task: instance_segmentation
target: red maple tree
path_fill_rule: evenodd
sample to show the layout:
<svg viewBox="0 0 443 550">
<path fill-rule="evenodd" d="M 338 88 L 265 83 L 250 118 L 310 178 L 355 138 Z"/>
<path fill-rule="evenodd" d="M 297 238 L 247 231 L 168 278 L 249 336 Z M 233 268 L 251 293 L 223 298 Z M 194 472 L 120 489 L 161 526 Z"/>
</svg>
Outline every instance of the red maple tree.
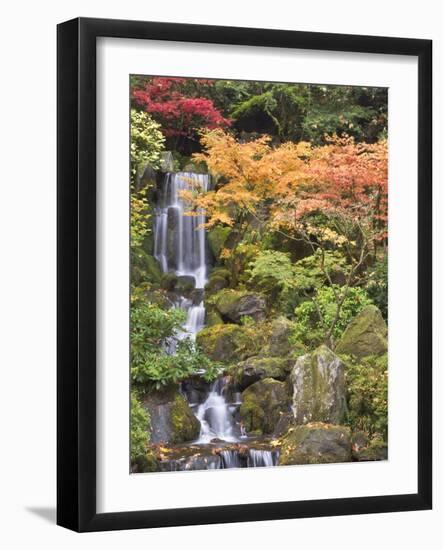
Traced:
<svg viewBox="0 0 443 550">
<path fill-rule="evenodd" d="M 167 137 L 184 137 L 190 139 L 195 139 L 198 131 L 202 129 L 213 129 L 221 127 L 228 127 L 231 123 L 229 119 L 224 118 L 211 99 L 197 96 L 198 91 L 213 85 L 213 81 L 201 79 L 191 79 L 157 77 L 149 80 L 144 87 L 134 90 L 132 95 L 136 103 L 149 113 L 161 124 L 163 133 Z"/>
</svg>

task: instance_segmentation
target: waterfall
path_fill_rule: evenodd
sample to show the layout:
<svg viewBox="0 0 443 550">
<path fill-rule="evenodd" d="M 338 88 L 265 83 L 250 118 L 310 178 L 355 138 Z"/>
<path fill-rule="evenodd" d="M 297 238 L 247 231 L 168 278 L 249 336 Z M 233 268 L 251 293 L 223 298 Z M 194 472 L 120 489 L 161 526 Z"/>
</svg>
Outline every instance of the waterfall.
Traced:
<svg viewBox="0 0 443 550">
<path fill-rule="evenodd" d="M 184 190 L 207 191 L 209 187 L 209 175 L 188 172 L 166 173 L 158 202 L 154 224 L 154 255 L 160 265 L 163 272 L 193 278 L 197 289 L 203 289 L 207 281 L 208 269 L 206 234 L 205 230 L 198 227 L 205 223 L 204 213 L 200 212 L 196 215 L 190 215 L 185 202 L 179 193 Z M 228 379 L 220 375 L 210 386 L 192 405 L 195 415 L 200 422 L 201 427 L 199 439 L 191 444 L 207 448 L 210 454 L 179 455 L 162 463 L 162 469 L 169 471 L 203 469 L 215 469 L 274 466 L 278 463 L 278 452 L 273 450 L 250 449 L 241 453 L 235 448 L 221 449 L 218 455 L 211 452 L 211 443 L 225 445 L 248 440 L 248 436 L 242 424 L 235 419 L 241 402 L 241 393 L 230 390 Z M 197 334 L 205 325 L 205 307 L 201 291 L 192 294 L 193 298 L 176 293 L 173 306 L 186 311 L 186 321 L 177 337 L 179 339 L 189 338 L 194 341 Z M 169 353 L 174 353 L 177 342 L 170 342 Z"/>
<path fill-rule="evenodd" d="M 206 249 L 206 231 L 199 226 L 205 223 L 204 211 L 194 215 L 189 215 L 189 210 L 179 192 L 189 190 L 206 192 L 209 187 L 209 175 L 189 172 L 166 173 L 157 207 L 154 225 L 154 255 L 165 273 L 171 272 L 179 276 L 194 277 L 195 289 L 203 289 L 207 281 L 208 267 Z M 233 413 L 239 405 L 239 397 L 237 393 L 234 403 L 229 404 L 224 396 L 225 385 L 223 379 L 219 378 L 212 384 L 205 401 L 199 405 L 195 413 L 202 426 L 198 443 L 208 443 L 215 438 L 230 442 L 238 441 L 239 437 L 247 437 L 243 429 L 235 423 Z M 203 300 L 195 302 L 184 296 L 177 296 L 174 306 L 186 310 L 186 321 L 177 337 L 179 339 L 189 338 L 194 341 L 198 332 L 205 326 L 205 309 Z M 175 345 L 172 341 L 168 348 L 170 353 L 174 353 Z"/>
<path fill-rule="evenodd" d="M 226 382 L 224 378 L 218 378 L 212 385 L 205 401 L 198 407 L 196 415 L 199 420 L 201 425 L 201 429 L 198 443 L 208 443 L 215 438 L 229 442 L 233 442 L 238 440 L 235 433 L 234 426 L 235 424 L 231 409 L 225 397 L 224 392 L 226 388 Z"/>
<path fill-rule="evenodd" d="M 247 467 L 269 467 L 274 466 L 278 464 L 279 452 L 277 451 L 264 450 L 250 449 L 248 454 L 247 463 Z"/>
<path fill-rule="evenodd" d="M 154 229 L 154 255 L 160 264 L 163 272 L 173 272 L 179 276 L 190 276 L 194 278 L 196 288 L 203 289 L 207 281 L 206 233 L 203 228 L 197 229 L 205 220 L 204 212 L 200 212 L 196 215 L 189 215 L 190 212 L 180 195 L 181 191 L 189 190 L 207 192 L 209 185 L 209 176 L 205 174 L 199 174 L 188 172 L 166 173 L 159 205 L 156 214 Z"/>
</svg>

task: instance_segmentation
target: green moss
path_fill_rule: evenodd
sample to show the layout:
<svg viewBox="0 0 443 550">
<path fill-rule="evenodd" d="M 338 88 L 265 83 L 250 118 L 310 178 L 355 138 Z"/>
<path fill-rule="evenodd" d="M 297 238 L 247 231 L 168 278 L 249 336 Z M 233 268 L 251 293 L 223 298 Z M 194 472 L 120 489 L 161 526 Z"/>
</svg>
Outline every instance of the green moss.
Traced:
<svg viewBox="0 0 443 550">
<path fill-rule="evenodd" d="M 281 441 L 279 464 L 284 465 L 310 464 L 349 462 L 351 459 L 351 452 L 350 433 L 349 428 L 328 424 L 315 423 L 306 425 L 291 427 Z"/>
<path fill-rule="evenodd" d="M 229 374 L 232 375 L 234 383 L 238 384 L 241 388 L 245 388 L 261 379 L 267 378 L 271 378 L 282 381 L 286 379 L 290 371 L 293 361 L 279 357 L 252 357 L 237 364 L 229 370 Z"/>
<path fill-rule="evenodd" d="M 157 460 L 156 455 L 153 449 L 148 449 L 146 453 L 137 457 L 132 462 L 132 472 L 142 473 L 155 472 L 159 471 L 159 465 Z"/>
<path fill-rule="evenodd" d="M 222 315 L 227 315 L 238 302 L 240 299 L 248 294 L 247 290 L 242 290 L 226 289 L 226 288 L 221 290 L 215 295 L 210 300 L 215 306 Z"/>
<path fill-rule="evenodd" d="M 372 355 L 381 355 L 387 351 L 387 327 L 379 309 L 373 305 L 367 306 L 349 323 L 336 347 L 336 352 L 342 354 L 351 355 L 355 357 L 360 358 Z"/>
<path fill-rule="evenodd" d="M 205 323 L 207 327 L 211 327 L 218 324 L 223 324 L 223 320 L 219 313 L 214 309 L 210 308 L 206 310 L 206 318 Z"/>
<path fill-rule="evenodd" d="M 131 282 L 136 285 L 138 285 L 147 282 L 159 284 L 162 276 L 162 273 L 159 265 L 156 259 L 152 255 L 148 254 L 139 247 L 131 256 Z"/>
<path fill-rule="evenodd" d="M 143 408 L 136 393 L 132 391 L 131 395 L 130 420 L 131 450 L 131 460 L 135 460 L 145 454 L 147 449 L 147 445 L 150 439 L 150 432 L 151 426 L 149 412 Z"/>
<path fill-rule="evenodd" d="M 209 230 L 207 234 L 208 241 L 210 249 L 212 253 L 217 260 L 220 260 L 220 255 L 223 248 L 228 237 L 232 230 L 230 227 L 217 226 Z"/>
<path fill-rule="evenodd" d="M 381 356 L 370 356 L 357 360 L 353 360 L 348 357 L 344 358 L 346 366 L 345 372 L 347 385 L 348 419 L 348 423 L 354 431 L 363 431 L 372 436 L 378 434 L 383 438 L 387 438 L 388 424 L 388 356 L 385 354 Z"/>
<path fill-rule="evenodd" d="M 177 275 L 176 275 L 172 273 L 166 273 L 162 275 L 161 280 L 161 287 L 164 289 L 169 291 L 174 290 L 175 286 L 177 283 L 178 279 Z"/>
<path fill-rule="evenodd" d="M 205 286 L 205 290 L 208 295 L 214 293 L 215 293 L 228 286 L 228 283 L 226 279 L 217 275 L 211 275 L 211 276 L 208 281 L 208 282 Z"/>
<path fill-rule="evenodd" d="M 342 423 L 345 413 L 345 404 L 346 394 L 344 364 L 327 346 L 321 345 L 314 352 L 302 356 L 298 358 L 291 374 L 291 379 L 294 388 L 293 409 L 295 418 L 299 424 L 316 421 L 337 424 Z"/>
<path fill-rule="evenodd" d="M 289 410 L 290 398 L 287 384 L 270 378 L 266 378 L 249 386 L 242 394 L 242 402 L 239 413 L 244 426 L 248 433 L 261 434 L 271 434 L 274 430 L 281 416 Z"/>
<path fill-rule="evenodd" d="M 261 321 L 264 319 L 266 310 L 266 301 L 262 295 L 247 290 L 239 289 L 232 289 L 224 288 L 209 298 L 208 303 L 214 306 L 223 317 L 236 323 L 241 322 L 243 317 L 250 317 L 256 321 Z"/>
<path fill-rule="evenodd" d="M 293 345 L 291 341 L 291 337 L 294 331 L 294 323 L 285 317 L 280 317 L 272 321 L 270 328 L 270 334 L 268 350 L 269 355 L 274 356 L 287 356 L 297 347 Z"/>
<path fill-rule="evenodd" d="M 177 394 L 173 402 L 170 412 L 170 417 L 172 428 L 172 432 L 171 443 L 179 443 L 193 440 L 198 437 L 200 430 L 200 424 L 199 422 L 193 413 L 185 399 L 179 394 Z"/>
<path fill-rule="evenodd" d="M 227 281 L 229 282 L 231 277 L 231 274 L 229 270 L 224 267 L 215 267 L 211 272 L 211 273 L 210 277 L 215 276 L 223 278 Z"/>
<path fill-rule="evenodd" d="M 233 324 L 217 324 L 205 328 L 197 334 L 197 343 L 205 354 L 210 358 L 217 361 L 228 362 L 240 361 L 257 354 L 260 348 L 261 343 L 259 334 L 257 334 L 254 327 L 241 326 Z"/>
</svg>

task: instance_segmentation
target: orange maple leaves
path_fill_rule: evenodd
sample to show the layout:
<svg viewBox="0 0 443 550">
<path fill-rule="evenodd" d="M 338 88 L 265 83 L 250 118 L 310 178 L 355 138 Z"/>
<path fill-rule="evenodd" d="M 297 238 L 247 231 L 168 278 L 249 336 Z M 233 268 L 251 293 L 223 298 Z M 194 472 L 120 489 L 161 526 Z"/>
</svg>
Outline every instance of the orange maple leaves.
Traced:
<svg viewBox="0 0 443 550">
<path fill-rule="evenodd" d="M 314 147 L 305 142 L 288 142 L 276 147 L 271 146 L 271 137 L 264 136 L 252 141 L 239 142 L 231 135 L 221 130 L 209 131 L 201 137 L 205 152 L 194 155 L 194 161 L 205 163 L 216 181 L 215 188 L 205 193 L 184 192 L 185 198 L 198 210 L 203 209 L 206 213 L 208 227 L 218 224 L 234 225 L 240 214 L 255 214 L 258 205 L 269 204 L 269 223 L 275 228 L 294 229 L 299 219 L 313 212 L 346 214 L 349 219 L 355 218 L 357 223 L 363 219 L 371 218 L 372 227 L 379 231 L 379 239 L 386 235 L 387 203 L 387 142 L 383 140 L 373 144 L 355 143 L 352 138 L 332 136 L 325 145 Z"/>
</svg>

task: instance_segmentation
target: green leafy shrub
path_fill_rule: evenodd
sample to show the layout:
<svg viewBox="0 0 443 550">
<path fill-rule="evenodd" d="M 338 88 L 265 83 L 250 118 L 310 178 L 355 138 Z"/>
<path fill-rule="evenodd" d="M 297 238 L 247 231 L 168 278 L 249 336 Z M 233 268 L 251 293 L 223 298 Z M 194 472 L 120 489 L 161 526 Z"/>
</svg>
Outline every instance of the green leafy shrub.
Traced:
<svg viewBox="0 0 443 550">
<path fill-rule="evenodd" d="M 131 173 L 132 181 L 134 182 L 138 169 L 144 165 L 149 164 L 155 169 L 159 168 L 160 162 L 161 154 L 164 149 L 165 138 L 160 130 L 160 124 L 154 121 L 148 113 L 131 109 Z"/>
<path fill-rule="evenodd" d="M 325 250 L 323 255 L 321 250 L 317 249 L 314 254 L 307 256 L 296 262 L 293 269 L 294 273 L 295 283 L 299 295 L 309 292 L 328 284 L 329 280 L 336 282 L 344 277 L 348 268 L 344 256 L 339 252 L 335 250 Z"/>
<path fill-rule="evenodd" d="M 388 382 L 387 355 L 380 356 L 370 356 L 357 363 L 349 361 L 346 357 L 346 375 L 348 398 L 348 421 L 353 430 L 362 430 L 372 436 L 379 435 L 386 442 L 388 426 Z"/>
<path fill-rule="evenodd" d="M 264 250 L 258 254 L 252 262 L 247 270 L 250 285 L 269 295 L 279 293 L 293 283 L 294 267 L 290 259 L 289 254 L 273 250 Z"/>
<path fill-rule="evenodd" d="M 353 317 L 357 314 L 367 305 L 372 303 L 364 290 L 357 287 L 351 287 L 347 289 L 347 294 L 339 308 L 339 306 L 344 290 L 336 285 L 319 288 L 314 296 L 299 305 L 295 310 L 295 328 L 291 339 L 294 343 L 301 343 L 309 347 L 315 347 L 321 343 L 326 343 L 333 347 L 333 342 L 337 341 L 340 336 Z M 326 341 L 329 332 L 331 332 L 331 341 Z"/>
<path fill-rule="evenodd" d="M 134 391 L 131 394 L 131 414 L 130 418 L 131 436 L 131 460 L 133 461 L 146 453 L 148 444 L 150 439 L 150 420 L 148 411 L 143 408 Z"/>
<path fill-rule="evenodd" d="M 385 320 L 388 318 L 388 271 L 387 254 L 383 259 L 378 261 L 372 266 L 368 272 L 368 281 L 365 287 L 369 297 L 371 298 L 373 302 L 380 310 Z"/>
<path fill-rule="evenodd" d="M 186 315 L 184 311 L 179 309 L 173 309 L 165 310 L 154 304 L 146 304 L 135 302 L 131 308 L 131 373 L 133 382 L 146 389 L 153 387 L 157 389 L 172 383 L 176 383 L 202 370 L 202 377 L 209 381 L 215 378 L 218 373 L 218 365 L 214 363 L 203 354 L 195 343 L 188 338 L 179 339 L 178 335 L 185 320 Z M 170 353 L 173 348 L 174 354 Z"/>
</svg>

